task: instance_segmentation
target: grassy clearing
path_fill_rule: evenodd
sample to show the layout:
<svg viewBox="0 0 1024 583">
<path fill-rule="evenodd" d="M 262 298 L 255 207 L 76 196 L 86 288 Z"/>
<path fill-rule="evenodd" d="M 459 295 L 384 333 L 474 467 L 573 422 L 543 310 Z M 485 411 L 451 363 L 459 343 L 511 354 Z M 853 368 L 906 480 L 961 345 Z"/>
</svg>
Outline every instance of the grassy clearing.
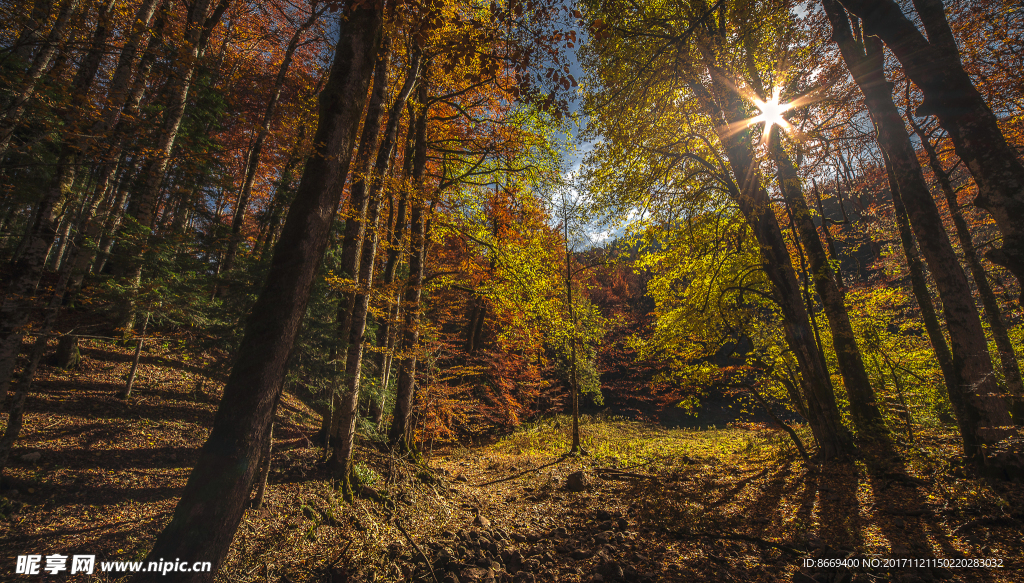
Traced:
<svg viewBox="0 0 1024 583">
<path fill-rule="evenodd" d="M 670 429 L 648 423 L 633 421 L 621 418 L 583 415 L 580 420 L 580 429 L 583 446 L 592 460 L 622 468 L 653 464 L 671 466 L 696 460 L 716 459 L 733 463 L 776 460 L 797 453 L 787 434 L 776 430 L 750 430 L 739 428 L 707 429 Z M 526 425 L 492 446 L 495 452 L 519 456 L 557 456 L 569 451 L 571 444 L 571 417 L 562 414 Z M 798 431 L 806 445 L 811 438 L 809 429 L 799 426 Z"/>
</svg>

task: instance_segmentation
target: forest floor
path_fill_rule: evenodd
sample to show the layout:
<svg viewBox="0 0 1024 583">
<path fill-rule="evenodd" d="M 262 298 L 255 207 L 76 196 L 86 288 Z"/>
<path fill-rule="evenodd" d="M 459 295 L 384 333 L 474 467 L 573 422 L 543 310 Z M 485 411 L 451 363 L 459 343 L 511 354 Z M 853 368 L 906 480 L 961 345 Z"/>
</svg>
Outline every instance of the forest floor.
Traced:
<svg viewBox="0 0 1024 583">
<path fill-rule="evenodd" d="M 1021 533 L 1024 492 L 1019 485 L 974 479 L 956 462 L 957 444 L 949 428 L 920 428 L 915 443 L 865 447 L 856 459 L 815 465 L 803 462 L 783 432 L 758 426 L 707 430 L 675 429 L 610 417 L 585 417 L 582 429 L 585 457 L 562 457 L 569 448 L 569 424 L 563 416 L 539 421 L 484 445 L 432 447 L 420 464 L 409 463 L 364 441 L 358 449 L 358 473 L 369 495 L 344 504 L 319 460 L 324 454 L 308 440 L 318 426 L 316 415 L 294 397 L 286 396 L 278 415 L 273 466 L 264 508 L 246 512 L 217 580 L 234 582 L 453 581 L 784 581 L 830 583 L 881 581 L 1024 581 L 1024 540 Z M 132 398 L 118 398 L 135 348 L 99 340 L 83 340 L 81 368 L 71 372 L 44 365 L 28 402 L 25 426 L 0 493 L 0 580 L 12 580 L 17 554 L 94 554 L 100 560 L 142 560 L 155 536 L 166 523 L 210 427 L 222 385 L 204 376 L 203 357 L 181 352 L 180 340 L 151 342 L 144 354 Z M 1002 567 L 914 566 L 912 559 L 996 560 Z M 845 563 L 839 568 L 804 567 L 819 560 Z M 116 580 L 113 575 L 96 575 L 91 581 Z"/>
</svg>

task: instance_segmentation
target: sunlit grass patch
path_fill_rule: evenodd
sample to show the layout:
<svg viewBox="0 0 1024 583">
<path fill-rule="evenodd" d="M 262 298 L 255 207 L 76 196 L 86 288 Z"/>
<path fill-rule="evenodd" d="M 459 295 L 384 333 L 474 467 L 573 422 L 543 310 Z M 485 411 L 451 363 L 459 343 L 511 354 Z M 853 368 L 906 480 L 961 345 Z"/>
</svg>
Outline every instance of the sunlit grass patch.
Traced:
<svg viewBox="0 0 1024 583">
<path fill-rule="evenodd" d="M 775 459 L 794 449 L 789 437 L 780 431 L 769 430 L 753 431 L 737 428 L 707 429 L 668 429 L 657 425 L 618 418 L 603 419 L 585 415 L 580 418 L 581 441 L 584 448 L 593 459 L 624 467 L 648 464 L 656 461 L 666 465 L 678 465 L 689 460 L 714 458 L 724 461 L 735 461 L 739 458 L 756 459 Z M 497 442 L 493 447 L 498 452 L 515 455 L 540 456 L 557 456 L 569 451 L 572 443 L 572 419 L 564 414 L 529 424 Z M 811 433 L 806 428 L 797 428 L 806 445 Z"/>
</svg>

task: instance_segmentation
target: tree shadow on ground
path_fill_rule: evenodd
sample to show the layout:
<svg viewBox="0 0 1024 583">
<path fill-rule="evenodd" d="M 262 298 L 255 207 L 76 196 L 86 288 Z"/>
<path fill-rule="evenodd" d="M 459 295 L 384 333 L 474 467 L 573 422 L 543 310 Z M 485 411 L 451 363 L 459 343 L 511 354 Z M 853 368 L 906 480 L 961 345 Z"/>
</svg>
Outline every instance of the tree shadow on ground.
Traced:
<svg viewBox="0 0 1024 583">
<path fill-rule="evenodd" d="M 939 568 L 921 567 L 905 563 L 896 569 L 884 563 L 888 559 L 925 559 L 938 557 L 949 558 L 960 556 L 945 534 L 936 529 L 928 529 L 925 519 L 931 512 L 927 498 L 918 489 L 927 482 L 910 476 L 905 459 L 889 436 L 880 436 L 861 444 L 861 465 L 845 459 L 821 465 L 821 479 L 818 484 L 818 521 L 820 526 L 810 546 L 817 547 L 810 557 L 817 559 L 876 559 L 884 562 L 876 568 L 859 569 L 873 578 L 882 577 L 889 581 L 908 582 L 931 581 L 949 576 L 949 571 Z M 846 567 L 804 569 L 806 575 L 822 573 L 828 578 L 842 577 Z"/>
<path fill-rule="evenodd" d="M 148 365 L 175 369 L 180 371 L 198 375 L 208 376 L 209 372 L 205 368 L 188 364 L 184 362 L 162 356 L 143 353 L 140 357 L 140 365 Z M 93 347 L 81 346 L 80 351 L 83 357 L 102 362 L 109 362 L 130 363 L 134 361 L 134 354 L 117 352 Z"/>
<path fill-rule="evenodd" d="M 145 401 L 137 400 L 126 402 L 107 395 L 78 395 L 74 406 L 69 406 L 36 393 L 29 396 L 26 405 L 26 410 L 36 413 L 47 413 L 65 415 L 72 413 L 88 413 L 110 419 L 136 420 L 142 418 L 154 421 L 182 421 L 208 426 L 212 424 L 214 411 L 197 406 L 177 405 L 161 401 L 151 404 Z M 178 403 L 189 403 L 186 401 L 178 401 Z"/>
<path fill-rule="evenodd" d="M 55 465 L 69 470 L 104 469 L 172 469 L 191 468 L 198 455 L 198 448 L 174 446 L 160 447 L 115 449 L 69 448 L 45 453 L 45 459 L 48 465 Z M 11 463 L 12 467 L 31 464 L 19 461 L 18 463 Z"/>
</svg>

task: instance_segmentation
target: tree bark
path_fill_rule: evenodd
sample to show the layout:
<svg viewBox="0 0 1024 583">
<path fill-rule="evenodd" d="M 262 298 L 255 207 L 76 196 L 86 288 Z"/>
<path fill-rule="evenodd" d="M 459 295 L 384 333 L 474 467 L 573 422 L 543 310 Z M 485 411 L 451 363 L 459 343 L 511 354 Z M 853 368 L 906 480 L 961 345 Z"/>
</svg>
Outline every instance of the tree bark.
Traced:
<svg viewBox="0 0 1024 583">
<path fill-rule="evenodd" d="M 847 393 L 853 418 L 859 432 L 864 436 L 876 433 L 886 433 L 885 428 L 876 400 L 846 308 L 843 294 L 836 282 L 834 274 L 818 235 L 803 194 L 796 168 L 780 143 L 781 133 L 778 126 L 772 126 L 769 139 L 769 149 L 775 162 L 779 176 L 780 189 L 792 211 L 794 221 L 806 252 L 814 285 L 830 325 L 835 353 Z"/>
<path fill-rule="evenodd" d="M 371 161 L 380 136 L 387 88 L 387 74 L 388 44 L 377 55 L 371 92 L 366 107 L 366 115 L 356 157 L 353 163 L 353 175 L 346 216 L 339 270 L 343 278 L 351 278 L 353 289 L 342 292 L 336 317 L 338 346 L 331 350 L 330 359 L 336 363 L 337 371 L 331 381 L 331 405 L 329 409 L 330 422 L 323 422 L 321 432 L 326 428 L 329 432 L 328 444 L 339 436 L 343 409 L 341 387 L 347 364 L 347 352 L 360 269 L 367 214 L 372 193 L 368 189 L 367 174 L 371 169 Z"/>
<path fill-rule="evenodd" d="M 925 275 L 925 269 L 921 261 L 907 213 L 901 197 L 897 180 L 893 172 L 892 165 L 887 156 L 885 160 L 890 190 L 893 199 L 895 219 L 910 274 L 912 291 L 921 310 L 926 331 L 943 375 L 947 401 L 951 389 L 955 390 L 957 379 L 952 358 L 929 292 Z"/>
<path fill-rule="evenodd" d="M 843 6 L 862 20 L 865 35 L 880 38 L 900 61 L 908 77 L 922 90 L 925 99 L 917 115 L 935 115 L 950 136 L 957 154 L 965 163 L 980 188 L 974 204 L 990 212 L 1003 236 L 1003 246 L 986 254 L 988 258 L 1010 270 L 1020 281 L 1024 282 L 1024 166 L 1014 148 L 1007 143 L 995 116 L 963 68 L 958 47 L 949 27 L 941 0 L 914 0 L 914 5 L 927 34 L 927 40 L 894 0 L 841 0 Z"/>
<path fill-rule="evenodd" d="M 1019 425 L 1024 424 L 1024 384 L 1015 351 L 1002 316 L 1002 311 L 997 298 L 988 280 L 987 275 L 973 242 L 972 236 L 951 183 L 949 175 L 944 169 L 935 149 L 927 135 L 908 112 L 907 118 L 920 139 L 929 159 L 929 164 L 944 195 L 966 261 L 976 284 L 999 356 L 1007 389 L 1011 400 L 1011 410 L 1015 424 Z"/>
<path fill-rule="evenodd" d="M 341 405 L 338 436 L 334 447 L 333 470 L 335 474 L 341 481 L 342 493 L 346 500 L 352 500 L 353 493 L 349 479 L 353 458 L 353 452 L 363 355 L 364 338 L 369 308 L 369 300 L 374 272 L 374 262 L 378 240 L 377 227 L 379 216 L 380 201 L 378 196 L 371 195 L 364 241 L 362 245 L 358 285 L 353 304 L 350 329 L 346 352 L 346 363 L 344 379 L 344 396 L 341 400 Z"/>
<path fill-rule="evenodd" d="M 907 135 L 902 119 L 892 99 L 892 86 L 884 76 L 884 49 L 877 38 L 865 35 L 862 42 L 853 36 L 848 20 L 834 0 L 823 0 L 833 27 L 833 35 L 854 78 L 861 90 L 876 128 L 878 142 L 890 160 L 899 188 L 899 192 L 923 255 L 936 282 L 950 336 L 954 373 L 957 377 L 955 386 L 950 388 L 950 397 L 960 428 L 965 456 L 979 466 L 985 463 L 984 446 L 1001 440 L 1012 432 L 1012 424 L 1002 392 L 996 383 L 980 318 L 965 274 L 951 246 L 939 213 L 923 175 L 916 153 Z"/>
<path fill-rule="evenodd" d="M 273 408 L 282 385 L 288 358 L 307 305 L 313 280 L 328 243 L 331 224 L 339 204 L 378 47 L 383 10 L 369 3 L 343 12 L 338 21 L 339 39 L 328 81 L 319 98 L 319 120 L 314 139 L 315 149 L 307 164 L 274 254 L 264 287 L 247 320 L 237 359 L 227 382 L 210 436 L 202 449 L 170 522 L 158 538 L 147 560 L 182 556 L 213 563 L 212 573 L 190 573 L 179 578 L 180 582 L 211 582 L 227 552 L 245 507 L 262 450 L 266 446 Z M 163 581 L 164 577 L 154 573 L 139 573 L 131 579 L 135 583 Z"/>
<path fill-rule="evenodd" d="M 807 418 L 819 447 L 821 458 L 828 459 L 846 454 L 853 449 L 852 436 L 842 423 L 828 372 L 818 356 L 807 312 L 803 303 L 787 246 L 754 159 L 749 129 L 730 131 L 747 117 L 743 110 L 742 99 L 727 73 L 719 68 L 710 49 L 703 47 L 705 63 L 711 76 L 714 96 L 695 80 L 699 78 L 694 72 L 690 86 L 700 100 L 705 111 L 713 118 L 737 183 L 730 183 L 730 196 L 737 204 L 760 246 L 765 272 L 772 285 L 773 295 L 783 314 L 783 327 L 787 343 L 797 360 L 806 400 Z"/>
<path fill-rule="evenodd" d="M 281 395 L 281 390 L 279 390 L 274 406 L 271 413 L 271 421 L 268 430 L 268 435 L 265 448 L 260 459 L 260 469 L 257 477 L 258 481 L 257 486 L 257 490 L 251 504 L 254 509 L 261 509 L 265 498 L 266 489 L 273 459 L 273 436 L 275 425 L 276 412 L 279 406 Z"/>
<path fill-rule="evenodd" d="M 394 283 L 397 269 L 404 245 L 404 233 L 408 226 L 407 211 L 415 146 L 416 120 L 415 107 L 409 102 L 408 128 L 401 175 L 403 181 L 399 197 L 398 207 L 389 240 L 387 258 L 382 283 L 389 306 L 388 315 L 384 320 L 378 333 L 378 347 L 384 349 L 378 353 L 377 371 L 380 371 L 381 397 L 375 404 L 371 413 L 375 422 L 378 426 L 383 419 L 385 400 L 392 375 L 394 351 L 397 336 L 396 327 L 401 315 L 401 300 L 404 290 L 388 291 Z"/>
<path fill-rule="evenodd" d="M 370 174 L 364 177 L 370 202 L 365 220 L 364 237 L 361 247 L 358 284 L 354 297 L 347 348 L 345 375 L 345 396 L 341 403 L 338 441 L 334 450 L 334 472 L 341 479 L 344 498 L 351 500 L 352 492 L 349 480 L 354 442 L 366 325 L 374 273 L 375 259 L 379 237 L 378 232 L 381 199 L 379 186 L 382 177 L 386 174 L 397 137 L 402 110 L 418 76 L 418 51 L 413 58 L 414 65 L 388 114 L 388 122 Z M 386 68 L 386 49 L 377 66 Z"/>
<path fill-rule="evenodd" d="M 582 455 L 584 452 L 581 445 L 579 426 L 579 397 L 577 347 L 577 321 L 574 303 L 572 279 L 571 258 L 568 229 L 569 217 L 568 210 L 563 206 L 566 212 L 563 218 L 563 224 L 565 251 L 565 281 L 567 304 L 571 328 L 570 339 L 570 391 L 572 422 L 572 441 L 569 455 Z"/>
<path fill-rule="evenodd" d="M 228 6 L 229 0 L 222 0 L 214 7 L 214 0 L 194 0 L 189 7 L 181 58 L 176 61 L 175 77 L 168 92 L 169 102 L 164 114 L 163 124 L 154 155 L 145 172 L 145 182 L 134 204 L 135 208 L 132 218 L 147 234 L 140 235 L 139 240 L 129 243 L 128 265 L 125 271 L 126 282 L 129 289 L 124 305 L 120 323 L 127 331 L 134 327 L 136 304 L 143 266 L 142 254 L 154 221 L 161 185 L 166 174 L 175 142 L 187 105 L 189 92 L 201 58 L 205 53 L 213 30 Z"/>
<path fill-rule="evenodd" d="M 420 303 L 423 282 L 426 244 L 425 215 L 422 186 L 422 178 L 425 171 L 427 150 L 426 135 L 428 116 L 427 108 L 428 84 L 424 81 L 419 88 L 417 102 L 424 109 L 417 115 L 412 180 L 413 188 L 418 189 L 412 193 L 411 208 L 409 257 L 409 281 L 404 294 L 404 316 L 399 349 L 401 355 L 392 423 L 388 433 L 389 444 L 403 453 L 416 453 L 415 444 L 409 439 L 408 432 L 416 383 L 417 349 L 419 335 Z"/>
</svg>

